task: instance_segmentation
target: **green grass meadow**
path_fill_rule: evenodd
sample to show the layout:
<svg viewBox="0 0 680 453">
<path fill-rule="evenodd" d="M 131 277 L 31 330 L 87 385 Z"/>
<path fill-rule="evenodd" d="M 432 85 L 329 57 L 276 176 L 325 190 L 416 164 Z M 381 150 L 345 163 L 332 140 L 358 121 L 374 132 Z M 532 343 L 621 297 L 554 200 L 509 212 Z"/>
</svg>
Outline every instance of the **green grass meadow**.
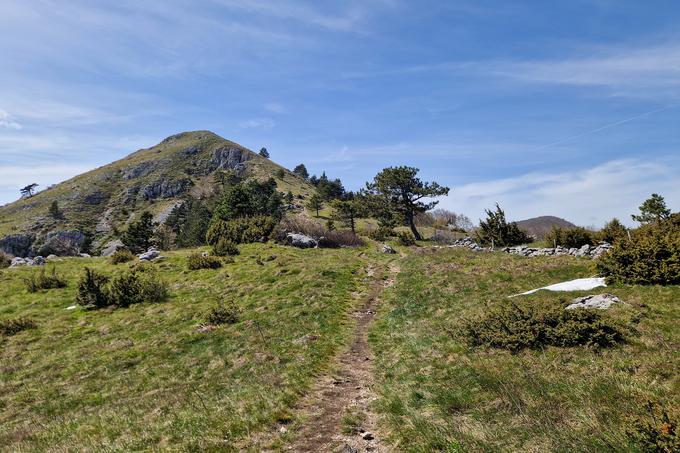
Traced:
<svg viewBox="0 0 680 453">
<path fill-rule="evenodd" d="M 85 264 L 111 276 L 130 264 L 110 265 L 105 259 L 66 259 L 53 265 L 70 282 L 67 288 L 28 294 L 21 279 L 37 269 L 0 270 L 0 318 L 31 317 L 38 327 L 0 339 L 0 445 L 13 451 L 57 450 L 125 451 L 155 449 L 186 450 L 237 450 L 255 432 L 290 418 L 289 409 L 343 343 L 348 331 L 353 292 L 368 284 L 359 250 L 302 250 L 261 244 L 243 246 L 234 263 L 215 270 L 186 271 L 186 251 L 164 253 L 168 258 L 154 265 L 170 286 L 170 298 L 165 302 L 112 310 L 67 310 L 74 302 L 77 281 Z M 203 322 L 209 309 L 221 300 L 235 302 L 241 313 L 237 324 L 223 325 L 208 333 L 199 333 L 196 328 Z"/>
<path fill-rule="evenodd" d="M 554 293 L 543 291 L 527 297 L 534 301 L 548 300 L 555 303 L 585 294 L 611 292 L 629 304 L 609 309 L 606 314 L 627 323 L 636 331 L 624 345 L 598 351 L 582 347 L 527 350 L 514 354 L 505 350 L 467 347 L 458 328 L 464 319 L 479 317 L 492 305 L 511 303 L 507 296 L 552 283 L 594 275 L 592 261 L 568 257 L 526 258 L 498 253 L 479 253 L 458 249 L 440 249 L 411 254 L 402 265 L 402 271 L 396 285 L 385 296 L 379 319 L 371 333 L 371 341 L 376 353 L 379 400 L 376 407 L 392 442 L 398 450 L 414 452 L 437 451 L 455 452 L 480 451 L 556 452 L 640 451 L 628 434 L 632 418 L 646 415 L 645 403 L 652 401 L 677 412 L 680 403 L 679 358 L 680 287 L 615 286 L 586 292 Z"/>
</svg>

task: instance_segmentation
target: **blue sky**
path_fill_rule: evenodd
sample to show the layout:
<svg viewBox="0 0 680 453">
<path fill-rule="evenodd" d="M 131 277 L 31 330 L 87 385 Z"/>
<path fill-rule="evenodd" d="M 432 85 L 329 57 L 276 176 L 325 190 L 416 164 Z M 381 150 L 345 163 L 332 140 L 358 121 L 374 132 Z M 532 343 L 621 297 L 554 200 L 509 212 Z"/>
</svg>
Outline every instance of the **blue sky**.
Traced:
<svg viewBox="0 0 680 453">
<path fill-rule="evenodd" d="M 311 172 L 341 177 L 348 188 L 358 188 L 384 166 L 405 164 L 419 167 L 423 178 L 449 185 L 453 191 L 440 205 L 466 214 L 476 220 L 497 200 L 512 219 L 551 214 L 596 227 L 615 215 L 625 220 L 651 192 L 660 192 L 675 211 L 680 210 L 680 4 L 675 1 L 576 0 L 562 1 L 444 1 L 368 0 L 326 1 L 280 0 L 130 0 L 106 1 L 0 0 L 0 204 L 17 199 L 18 188 L 32 181 L 45 186 L 116 159 L 179 131 L 208 129 L 254 150 L 266 145 L 274 160 L 290 168 L 303 161 Z"/>
</svg>

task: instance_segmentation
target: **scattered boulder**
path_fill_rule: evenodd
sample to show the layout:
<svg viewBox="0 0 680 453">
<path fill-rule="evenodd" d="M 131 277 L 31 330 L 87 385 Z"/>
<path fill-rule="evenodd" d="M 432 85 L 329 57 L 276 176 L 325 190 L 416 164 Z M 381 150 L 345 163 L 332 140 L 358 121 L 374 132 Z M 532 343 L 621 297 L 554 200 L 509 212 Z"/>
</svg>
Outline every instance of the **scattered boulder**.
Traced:
<svg viewBox="0 0 680 453">
<path fill-rule="evenodd" d="M 396 252 L 394 248 L 387 244 L 383 244 L 381 248 L 381 252 L 387 254 L 396 254 Z"/>
<path fill-rule="evenodd" d="M 120 239 L 116 239 L 111 241 L 110 241 L 105 244 L 101 251 L 101 256 L 107 257 L 112 255 L 120 248 L 126 247 Z"/>
<path fill-rule="evenodd" d="M 573 299 L 571 304 L 566 307 L 566 310 L 585 308 L 608 309 L 615 304 L 622 304 L 624 301 L 613 295 L 605 292 L 604 294 L 590 295 Z"/>
<path fill-rule="evenodd" d="M 475 251 L 482 251 L 486 249 L 477 243 L 470 237 L 465 237 L 454 242 L 453 244 L 449 245 L 449 247 L 465 247 Z"/>
<path fill-rule="evenodd" d="M 161 255 L 159 250 L 153 247 L 151 247 L 148 251 L 139 255 L 138 257 L 140 261 L 151 261 L 159 258 Z"/>
<path fill-rule="evenodd" d="M 284 242 L 287 245 L 299 248 L 318 248 L 318 241 L 312 237 L 297 233 L 287 233 Z"/>
<path fill-rule="evenodd" d="M 45 264 L 46 260 L 41 256 L 38 256 L 34 258 L 25 258 L 17 257 L 13 258 L 11 262 L 10 267 L 11 268 L 26 266 L 40 266 Z"/>
<path fill-rule="evenodd" d="M 91 258 L 91 255 L 86 253 L 80 253 L 78 256 L 82 258 Z"/>
</svg>

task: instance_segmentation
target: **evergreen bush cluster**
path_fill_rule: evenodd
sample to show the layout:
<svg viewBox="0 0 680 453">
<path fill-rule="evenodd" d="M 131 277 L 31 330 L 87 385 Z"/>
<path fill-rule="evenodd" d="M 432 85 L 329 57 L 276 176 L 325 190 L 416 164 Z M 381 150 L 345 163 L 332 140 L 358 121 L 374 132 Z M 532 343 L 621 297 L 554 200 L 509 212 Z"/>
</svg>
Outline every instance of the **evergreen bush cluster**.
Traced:
<svg viewBox="0 0 680 453">
<path fill-rule="evenodd" d="M 37 325 L 32 319 L 23 317 L 18 317 L 20 318 L 4 319 L 0 320 L 0 335 L 6 336 L 10 336 L 18 333 L 24 330 L 29 329 L 36 328 Z"/>
<path fill-rule="evenodd" d="M 220 256 L 234 256 L 240 254 L 238 247 L 232 242 L 225 238 L 220 238 L 217 243 L 213 245 L 212 250 L 213 255 Z"/>
<path fill-rule="evenodd" d="M 219 304 L 213 307 L 208 313 L 206 317 L 206 322 L 211 325 L 233 324 L 239 322 L 239 310 L 235 303 L 231 302 L 227 304 Z"/>
<path fill-rule="evenodd" d="M 476 232 L 477 240 L 481 245 L 492 245 L 496 247 L 505 247 L 518 245 L 531 242 L 531 238 L 513 222 L 507 223 L 504 212 L 497 203 L 495 211 L 486 210 L 487 219 L 481 222 Z"/>
<path fill-rule="evenodd" d="M 611 250 L 598 261 L 597 266 L 600 273 L 606 277 L 608 282 L 616 282 L 630 284 L 680 284 L 680 213 L 674 213 L 669 218 L 658 223 L 648 223 L 633 231 L 630 238 L 626 237 L 616 242 Z"/>
<path fill-rule="evenodd" d="M 210 269 L 217 269 L 222 267 L 222 261 L 218 258 L 214 256 L 205 256 L 199 253 L 194 253 L 189 255 L 187 259 L 187 266 L 189 270 Z"/>
<path fill-rule="evenodd" d="M 579 248 L 585 245 L 592 245 L 596 242 L 594 233 L 582 227 L 565 228 L 557 227 L 553 227 L 551 231 L 543 238 L 551 248 L 559 246 L 569 248 Z"/>
<path fill-rule="evenodd" d="M 258 216 L 237 218 L 233 220 L 214 220 L 211 225 L 206 235 L 207 243 L 215 246 L 220 241 L 230 242 L 233 244 L 240 244 L 267 241 L 279 221 L 272 216 L 256 215 Z"/>
<path fill-rule="evenodd" d="M 416 244 L 416 240 L 412 233 L 403 231 L 397 233 L 397 241 L 399 245 L 406 246 L 411 246 Z"/>
<path fill-rule="evenodd" d="M 168 297 L 167 284 L 157 276 L 155 271 L 145 266 L 140 266 L 126 271 L 121 274 L 111 278 L 86 267 L 77 288 L 76 302 L 80 305 L 89 308 L 102 308 L 110 306 L 124 307 L 143 302 L 160 302 Z"/>
<path fill-rule="evenodd" d="M 119 248 L 113 253 L 109 259 L 109 262 L 114 265 L 128 262 L 133 260 L 137 257 L 129 250 L 124 248 Z"/>
<path fill-rule="evenodd" d="M 625 340 L 625 329 L 618 323 L 596 309 L 565 310 L 564 305 L 550 302 L 524 301 L 522 302 L 503 302 L 486 311 L 483 315 L 464 321 L 462 329 L 464 339 L 470 346 L 485 346 L 509 350 L 514 352 L 524 349 L 537 349 L 549 345 L 561 347 L 587 346 L 592 347 L 610 347 Z"/>
</svg>

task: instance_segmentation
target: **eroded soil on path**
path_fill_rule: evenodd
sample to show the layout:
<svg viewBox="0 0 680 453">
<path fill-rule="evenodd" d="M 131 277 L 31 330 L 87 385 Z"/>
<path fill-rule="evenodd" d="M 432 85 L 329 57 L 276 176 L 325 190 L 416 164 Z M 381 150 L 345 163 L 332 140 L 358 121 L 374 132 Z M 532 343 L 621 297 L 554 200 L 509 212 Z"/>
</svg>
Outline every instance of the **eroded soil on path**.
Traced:
<svg viewBox="0 0 680 453">
<path fill-rule="evenodd" d="M 341 354 L 331 375 L 323 377 L 302 401 L 297 409 L 305 416 L 294 434 L 294 441 L 283 449 L 288 451 L 301 452 L 388 452 L 392 450 L 384 444 L 378 431 L 376 417 L 371 408 L 371 404 L 377 398 L 372 390 L 373 382 L 373 357 L 368 341 L 368 331 L 374 320 L 382 291 L 393 284 L 399 271 L 398 265 L 393 262 L 386 269 L 378 270 L 370 264 L 367 269 L 367 277 L 374 279 L 367 292 L 360 297 L 364 298 L 362 305 L 353 314 L 356 322 L 352 335 L 349 349 Z"/>
</svg>

